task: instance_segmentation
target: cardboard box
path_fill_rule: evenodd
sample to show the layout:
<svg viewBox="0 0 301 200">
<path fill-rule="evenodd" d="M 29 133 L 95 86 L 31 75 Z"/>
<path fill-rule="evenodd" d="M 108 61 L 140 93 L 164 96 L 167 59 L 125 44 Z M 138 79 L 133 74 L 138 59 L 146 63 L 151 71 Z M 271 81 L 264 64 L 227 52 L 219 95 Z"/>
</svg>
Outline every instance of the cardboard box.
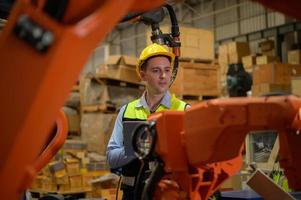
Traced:
<svg viewBox="0 0 301 200">
<path fill-rule="evenodd" d="M 255 64 L 256 66 L 256 55 L 250 55 L 242 57 L 242 62 L 245 70 L 252 69 Z"/>
<path fill-rule="evenodd" d="M 288 63 L 291 64 L 301 64 L 301 50 L 299 49 L 297 50 L 293 50 L 288 52 Z"/>
<path fill-rule="evenodd" d="M 63 162 L 59 161 L 52 161 L 54 162 L 50 162 L 48 165 L 50 172 L 55 176 L 53 177 L 57 177 L 59 178 L 67 175 L 66 168 L 65 169 L 65 164 Z"/>
<path fill-rule="evenodd" d="M 292 65 L 286 64 L 275 63 L 271 64 L 261 65 L 255 67 L 253 71 L 253 85 L 264 83 L 268 83 L 279 84 L 289 85 L 291 81 L 291 76 L 296 75 L 301 73 L 301 65 Z"/>
<path fill-rule="evenodd" d="M 270 56 L 276 56 L 277 54 L 276 55 L 276 50 L 274 49 L 271 50 L 262 52 L 261 54 L 263 55 Z"/>
<path fill-rule="evenodd" d="M 252 87 L 252 96 L 260 96 L 269 93 L 275 93 L 273 92 L 279 93 L 277 92 L 281 93 L 290 94 L 291 92 L 291 85 L 283 84 L 276 84 L 262 83 L 264 84 L 260 84 L 254 85 Z"/>
<path fill-rule="evenodd" d="M 42 174 L 46 176 L 51 176 L 52 174 L 51 170 L 49 169 L 49 165 L 47 165 L 40 171 L 41 173 Z"/>
<path fill-rule="evenodd" d="M 220 76 L 225 76 L 228 70 L 228 64 L 219 64 L 219 70 Z"/>
<path fill-rule="evenodd" d="M 264 56 L 260 56 L 256 57 L 256 64 L 259 65 L 267 64 L 272 63 L 279 62 L 279 58 L 278 57 L 263 55 Z"/>
<path fill-rule="evenodd" d="M 80 116 L 79 114 L 75 114 L 73 115 L 66 115 L 68 122 L 68 132 L 70 132 L 79 133 L 80 131 Z"/>
<path fill-rule="evenodd" d="M 214 58 L 214 35 L 212 31 L 196 28 L 192 28 L 188 27 L 180 26 L 180 30 L 181 50 L 181 57 L 186 58 L 205 60 L 213 60 Z M 160 29 L 161 29 L 163 33 L 170 33 L 170 26 L 161 26 Z M 147 45 L 148 45 L 152 43 L 150 39 L 151 34 L 151 30 L 149 29 L 146 34 L 147 41 Z"/>
<path fill-rule="evenodd" d="M 220 55 L 227 55 L 228 53 L 228 45 L 226 44 L 222 44 L 224 45 L 220 45 L 218 49 L 219 56 Z"/>
<path fill-rule="evenodd" d="M 105 199 L 116 199 L 117 186 L 119 178 L 117 175 L 113 174 L 110 173 L 92 180 L 92 193 L 89 195 L 92 197 L 101 197 Z M 118 199 L 122 199 L 122 191 L 119 190 L 118 193 Z"/>
<path fill-rule="evenodd" d="M 235 64 L 242 63 L 242 57 L 249 55 L 250 53 L 249 43 L 245 42 L 231 42 L 229 43 L 228 44 L 228 48 L 229 64 Z"/>
<path fill-rule="evenodd" d="M 82 176 L 80 173 L 79 175 L 69 176 L 70 185 L 70 189 L 73 190 L 77 190 L 81 188 L 82 188 Z"/>
<path fill-rule="evenodd" d="M 229 59 L 228 54 L 219 54 L 218 61 L 219 64 L 228 64 L 229 63 Z"/>
<path fill-rule="evenodd" d="M 32 189 L 38 189 L 42 188 L 42 184 L 43 178 L 45 176 L 41 175 L 37 175 L 39 176 L 36 176 L 30 187 Z"/>
<path fill-rule="evenodd" d="M 80 161 L 78 159 L 72 158 L 66 158 L 65 161 L 66 169 L 69 176 L 74 176 L 80 174 Z"/>
<path fill-rule="evenodd" d="M 227 44 L 228 46 L 228 54 L 236 53 L 240 53 L 238 54 L 241 55 L 245 56 L 250 54 L 250 52 L 249 43 L 247 42 L 231 42 Z"/>
<path fill-rule="evenodd" d="M 68 132 L 74 132 L 79 133 L 80 129 L 79 125 L 80 120 L 80 116 L 79 115 L 78 110 L 72 107 L 65 106 L 64 105 L 63 110 L 67 118 L 68 124 Z"/>
<path fill-rule="evenodd" d="M 83 188 L 91 190 L 89 189 L 92 189 L 92 182 L 91 182 L 93 179 L 93 175 L 90 173 L 84 173 L 86 174 L 82 174 L 82 184 Z"/>
<path fill-rule="evenodd" d="M 52 192 L 57 190 L 57 186 L 53 177 L 49 177 L 43 176 L 41 182 L 41 189 L 45 191 Z"/>
<path fill-rule="evenodd" d="M 260 170 L 258 169 L 257 169 L 250 178 L 247 182 L 247 183 L 254 191 L 260 195 L 265 199 L 270 200 L 294 200 L 295 198 L 293 196 L 286 192 L 279 186 L 268 176 Z"/>
<path fill-rule="evenodd" d="M 108 188 L 106 189 L 102 189 L 101 192 L 101 197 L 107 200 L 116 200 L 116 198 L 117 188 Z M 122 198 L 122 191 L 118 191 L 118 200 L 121 200 Z"/>
<path fill-rule="evenodd" d="M 55 177 L 55 180 L 56 184 L 60 185 L 64 185 L 69 184 L 69 179 L 67 175 L 66 175 L 59 177 Z"/>
<path fill-rule="evenodd" d="M 75 155 L 79 158 L 81 157 L 77 155 L 85 155 L 87 152 L 87 143 L 81 140 L 77 140 L 71 139 L 73 140 L 67 139 L 62 149 L 65 154 L 70 153 L 73 155 Z"/>
<path fill-rule="evenodd" d="M 64 192 L 69 192 L 70 191 L 70 187 L 69 180 L 68 178 L 68 184 L 61 184 L 56 187 L 58 187 L 58 191 L 63 193 Z"/>
<path fill-rule="evenodd" d="M 88 163 L 87 166 L 88 173 L 92 175 L 94 177 L 104 176 L 105 175 L 110 174 L 110 168 L 106 161 L 106 158 L 105 160 L 96 162 L 96 161 Z"/>
<path fill-rule="evenodd" d="M 102 79 L 85 77 L 80 80 L 80 85 L 81 89 L 80 96 L 81 106 L 96 105 L 102 105 L 108 103 L 114 105 L 118 108 L 135 99 L 140 97 L 146 87 L 142 84 L 130 84 L 126 82 L 113 81 L 110 79 Z"/>
<path fill-rule="evenodd" d="M 297 77 L 293 77 L 291 80 L 292 94 L 297 95 L 300 97 L 301 97 L 301 76 Z"/>
<path fill-rule="evenodd" d="M 140 82 L 140 79 L 136 71 L 136 66 L 138 62 L 137 58 L 121 55 L 111 55 L 113 56 L 109 56 L 107 61 L 106 61 L 105 65 L 100 65 L 96 72 L 96 76 L 99 77 L 106 77 L 124 81 L 138 83 Z"/>
<path fill-rule="evenodd" d="M 108 113 L 95 112 L 91 113 L 83 113 L 81 123 L 81 132 L 82 140 L 86 142 L 89 146 L 87 147 L 89 151 L 94 151 L 100 154 L 101 155 L 106 155 L 106 151 L 107 145 L 114 127 L 115 121 L 117 114 L 115 113 Z"/>
<path fill-rule="evenodd" d="M 178 74 L 175 81 L 170 89 L 171 93 L 175 93 L 177 95 L 186 95 L 207 96 L 217 96 L 220 94 L 218 81 L 218 67 L 210 64 L 194 63 L 180 62 Z"/>
<path fill-rule="evenodd" d="M 272 40 L 267 40 L 259 43 L 259 47 L 261 50 L 261 52 L 266 52 L 274 49 L 275 47 L 275 42 Z"/>
</svg>

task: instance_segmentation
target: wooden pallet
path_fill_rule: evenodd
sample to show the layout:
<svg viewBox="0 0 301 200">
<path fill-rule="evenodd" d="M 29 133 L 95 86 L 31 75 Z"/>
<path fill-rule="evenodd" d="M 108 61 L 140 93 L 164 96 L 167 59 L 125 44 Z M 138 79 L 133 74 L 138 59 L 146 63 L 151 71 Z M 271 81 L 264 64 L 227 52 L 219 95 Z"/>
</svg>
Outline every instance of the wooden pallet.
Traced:
<svg viewBox="0 0 301 200">
<path fill-rule="evenodd" d="M 206 60 L 202 59 L 190 58 L 180 57 L 179 60 L 181 62 L 196 63 L 198 63 L 211 64 L 215 62 L 212 60 Z"/>
<path fill-rule="evenodd" d="M 219 97 L 220 96 L 211 96 L 203 95 L 205 96 L 199 95 L 194 95 L 184 94 L 182 95 L 177 95 L 178 97 L 184 100 L 196 100 L 200 101 L 205 100 L 215 99 Z"/>
<path fill-rule="evenodd" d="M 100 84 L 113 85 L 125 87 L 138 88 L 144 90 L 145 86 L 143 83 L 139 82 L 124 81 L 124 80 L 117 79 L 103 75 L 98 75 L 94 77 L 91 79 L 98 81 Z"/>
<path fill-rule="evenodd" d="M 177 97 L 189 104 L 192 105 L 194 105 L 204 100 L 206 100 L 218 98 L 218 96 L 204 96 L 188 95 L 177 95 Z"/>
<path fill-rule="evenodd" d="M 111 112 L 116 112 L 117 108 L 116 109 L 116 105 L 108 103 L 104 103 L 106 104 L 92 105 L 87 105 L 81 106 L 81 111 L 82 113 L 91 112 L 102 112 L 106 113 Z"/>
<path fill-rule="evenodd" d="M 56 194 L 63 195 L 74 196 L 81 197 L 81 198 L 85 197 L 87 193 L 92 191 L 92 189 L 90 188 L 78 188 L 68 191 L 50 191 L 42 189 L 30 189 L 29 192 L 31 193 L 32 197 L 36 198 L 40 198 L 49 194 Z"/>
</svg>

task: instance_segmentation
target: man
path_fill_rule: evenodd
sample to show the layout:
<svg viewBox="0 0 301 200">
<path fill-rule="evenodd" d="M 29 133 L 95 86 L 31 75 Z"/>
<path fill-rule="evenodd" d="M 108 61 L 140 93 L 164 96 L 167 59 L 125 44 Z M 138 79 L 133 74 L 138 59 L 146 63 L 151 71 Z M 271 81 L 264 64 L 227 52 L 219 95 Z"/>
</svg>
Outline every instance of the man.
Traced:
<svg viewBox="0 0 301 200">
<path fill-rule="evenodd" d="M 188 105 L 184 102 L 171 95 L 168 90 L 171 82 L 172 72 L 172 68 L 175 56 L 167 50 L 164 46 L 155 43 L 146 47 L 142 52 L 139 58 L 139 62 L 136 69 L 139 76 L 146 84 L 146 89 L 141 98 L 131 102 L 121 108 L 116 120 L 112 135 L 107 148 L 107 159 L 111 168 L 122 168 L 123 182 L 122 186 L 123 192 L 123 199 L 133 199 L 134 193 L 134 186 L 140 166 L 140 162 L 134 154 L 134 152 L 125 154 L 123 143 L 123 127 L 122 122 L 127 121 L 139 121 L 146 120 L 151 113 L 169 109 L 174 110 L 185 110 Z"/>
</svg>

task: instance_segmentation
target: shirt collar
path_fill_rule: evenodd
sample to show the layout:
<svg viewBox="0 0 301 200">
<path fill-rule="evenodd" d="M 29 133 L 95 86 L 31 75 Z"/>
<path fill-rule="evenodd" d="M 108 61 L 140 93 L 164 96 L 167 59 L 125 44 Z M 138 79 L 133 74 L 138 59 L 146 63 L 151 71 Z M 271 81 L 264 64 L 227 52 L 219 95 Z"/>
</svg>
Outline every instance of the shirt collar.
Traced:
<svg viewBox="0 0 301 200">
<path fill-rule="evenodd" d="M 169 91 L 166 91 L 166 92 L 163 97 L 160 103 L 160 105 L 162 105 L 167 108 L 170 109 L 171 105 L 171 95 Z M 146 91 L 145 91 L 136 105 L 136 107 L 144 107 L 146 109 L 150 110 L 148 105 L 146 101 L 145 94 L 146 96 Z"/>
</svg>

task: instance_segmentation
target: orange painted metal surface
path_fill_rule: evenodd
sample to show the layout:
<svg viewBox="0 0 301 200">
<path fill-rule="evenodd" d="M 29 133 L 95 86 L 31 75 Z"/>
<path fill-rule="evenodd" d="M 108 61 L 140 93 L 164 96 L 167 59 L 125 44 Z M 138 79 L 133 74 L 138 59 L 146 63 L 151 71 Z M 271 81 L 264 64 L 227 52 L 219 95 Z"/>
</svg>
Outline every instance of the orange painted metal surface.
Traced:
<svg viewBox="0 0 301 200">
<path fill-rule="evenodd" d="M 177 183 L 180 187 L 172 189 L 159 188 L 156 193 L 156 199 L 161 199 L 169 195 L 179 194 L 179 191 L 186 194 L 190 199 L 202 200 L 207 199 L 217 190 L 221 183 L 231 176 L 235 175 L 240 170 L 242 163 L 242 148 L 246 136 L 250 131 L 263 130 L 275 130 L 279 133 L 280 139 L 280 165 L 284 170 L 289 182 L 289 186 L 297 191 L 301 190 L 301 159 L 299 158 L 301 154 L 301 134 L 298 133 L 301 131 L 301 99 L 293 96 L 283 96 L 281 97 L 243 98 L 220 99 L 203 102 L 192 107 L 185 112 L 166 111 L 151 116 L 148 120 L 156 120 L 157 138 L 156 151 L 165 163 L 165 171 L 168 176 L 168 180 Z"/>
<path fill-rule="evenodd" d="M 59 150 L 63 145 L 67 137 L 68 133 L 68 124 L 66 116 L 63 111 L 60 111 L 59 116 L 56 121 L 55 126 L 53 130 L 54 131 L 50 137 L 49 140 L 45 146 L 45 148 L 39 156 L 37 160 L 35 161 L 34 166 L 35 171 L 38 172 L 45 166 L 46 166 Z"/>
<path fill-rule="evenodd" d="M 1 70 L 0 89 L 4 95 L 0 100 L 1 111 L 0 146 L 0 191 L 2 199 L 19 199 L 24 191 L 30 184 L 36 172 L 34 165 L 35 161 L 48 138 L 52 126 L 71 88 L 78 78 L 79 74 L 92 52 L 119 20 L 130 11 L 145 10 L 164 4 L 162 0 L 148 1 L 123 0 L 89 1 L 71 1 L 61 22 L 54 19 L 41 10 L 45 1 L 37 1 L 19 0 L 15 4 L 7 23 L 0 36 L 0 50 Z M 20 15 L 26 15 L 33 21 L 54 34 L 54 42 L 46 52 L 40 53 L 14 34 L 14 28 Z"/>
<path fill-rule="evenodd" d="M 0 190 L 2 199 L 19 199 L 23 192 L 30 184 L 36 172 L 36 160 L 48 138 L 52 125 L 59 114 L 59 110 L 68 95 L 70 89 L 77 79 L 81 70 L 95 47 L 100 43 L 105 36 L 124 15 L 131 11 L 143 11 L 162 5 L 164 0 L 147 0 L 143 1 L 133 0 L 106 0 L 102 1 L 94 0 L 83 1 L 77 0 L 70 1 L 64 17 L 60 22 L 45 14 L 42 9 L 45 1 L 18 0 L 15 5 L 5 27 L 0 36 L 0 52 L 1 70 L 0 89 L 4 96 L 0 99 L 1 113 L 0 120 L 1 124 L 0 133 Z M 245 137 L 232 131 L 245 131 L 241 125 L 239 129 L 228 128 L 221 135 L 219 127 L 214 128 L 206 126 L 201 130 L 201 135 L 197 136 L 192 132 L 187 131 L 192 125 L 193 121 L 203 125 L 199 116 L 192 114 L 198 110 L 207 110 L 211 116 L 214 106 L 201 105 L 206 109 L 194 108 L 184 116 L 183 133 L 179 135 L 177 143 L 169 147 L 173 151 L 180 145 L 185 146 L 173 152 L 181 153 L 184 157 L 166 154 L 164 145 L 158 147 L 169 167 L 169 172 L 177 172 L 172 174 L 179 182 L 182 188 L 186 188 L 192 198 L 199 199 L 197 192 L 202 190 L 202 198 L 206 198 L 214 189 L 222 179 L 211 176 L 210 182 L 216 184 L 210 187 L 205 174 L 211 168 L 214 172 L 210 175 L 215 175 L 221 169 L 230 169 L 225 178 L 237 169 L 229 167 L 223 167 L 221 160 L 233 158 L 238 155 L 240 145 L 234 145 L 228 148 L 226 153 L 219 148 L 215 149 L 219 143 L 226 147 L 235 136 L 239 136 L 234 140 L 240 142 Z M 20 15 L 26 15 L 36 23 L 50 31 L 54 34 L 54 42 L 47 52 L 39 53 L 14 34 L 13 30 Z M 290 185 L 296 188 L 300 188 L 300 172 L 294 168 L 301 165 L 296 156 L 301 154 L 297 147 L 300 143 L 298 135 L 288 134 L 283 129 L 280 133 L 280 144 L 281 164 L 286 170 Z M 287 120 L 288 123 L 293 123 L 292 127 L 300 127 L 300 118 L 296 117 L 294 122 Z M 203 148 L 202 156 L 195 155 L 193 146 Z M 212 161 L 221 161 L 221 164 L 204 164 Z M 195 165 L 193 176 L 191 176 L 190 165 Z M 211 136 L 207 134 L 207 129 L 213 132 Z M 291 9 L 299 10 L 292 5 Z M 231 115 L 226 118 L 231 121 Z M 178 131 L 181 125 L 176 125 Z M 185 163 L 190 163 L 188 169 Z M 240 163 L 234 159 L 233 163 Z M 218 104 L 227 102 L 215 102 Z M 206 121 L 210 121 L 207 116 Z M 227 112 L 223 115 L 228 116 Z M 284 114 L 290 115 L 283 111 Z M 286 5 L 290 5 L 287 1 Z"/>
</svg>

